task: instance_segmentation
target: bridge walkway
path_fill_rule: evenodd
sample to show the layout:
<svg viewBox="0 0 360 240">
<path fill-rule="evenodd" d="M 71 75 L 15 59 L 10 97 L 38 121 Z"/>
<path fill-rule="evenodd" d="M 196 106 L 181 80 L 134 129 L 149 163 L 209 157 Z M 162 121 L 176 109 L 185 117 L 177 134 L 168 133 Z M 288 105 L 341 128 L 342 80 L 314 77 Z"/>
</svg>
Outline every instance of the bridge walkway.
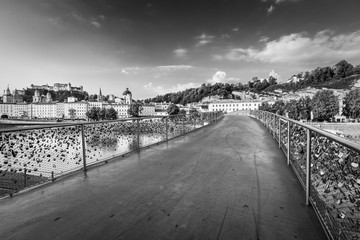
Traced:
<svg viewBox="0 0 360 240">
<path fill-rule="evenodd" d="M 305 204 L 305 194 L 292 170 L 287 166 L 285 157 L 272 137 L 260 123 L 248 116 L 226 116 L 223 120 L 213 125 L 190 134 L 131 155 L 118 161 L 114 161 L 100 167 L 89 169 L 86 175 L 79 173 L 7 199 L 0 201 L 0 239 L 7 239 L 115 239 L 253 239 L 257 240 L 286 239 L 327 239 L 313 210 Z"/>
</svg>

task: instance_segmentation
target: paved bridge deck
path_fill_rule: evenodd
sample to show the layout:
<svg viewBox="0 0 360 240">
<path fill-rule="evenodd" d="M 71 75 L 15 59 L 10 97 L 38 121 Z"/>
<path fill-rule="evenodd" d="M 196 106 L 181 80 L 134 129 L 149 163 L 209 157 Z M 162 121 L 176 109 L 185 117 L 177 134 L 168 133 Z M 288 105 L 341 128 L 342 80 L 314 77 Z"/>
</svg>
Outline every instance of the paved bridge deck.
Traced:
<svg viewBox="0 0 360 240">
<path fill-rule="evenodd" d="M 327 239 L 311 207 L 306 207 L 304 192 L 292 171 L 286 164 L 286 159 L 271 136 L 260 123 L 246 116 L 227 116 L 220 122 L 191 134 L 151 148 L 129 156 L 120 161 L 115 161 L 100 167 L 90 169 L 87 173 L 87 177 L 80 173 L 8 199 L 0 201 L 0 239 L 132 239 L 267 239 Z"/>
</svg>

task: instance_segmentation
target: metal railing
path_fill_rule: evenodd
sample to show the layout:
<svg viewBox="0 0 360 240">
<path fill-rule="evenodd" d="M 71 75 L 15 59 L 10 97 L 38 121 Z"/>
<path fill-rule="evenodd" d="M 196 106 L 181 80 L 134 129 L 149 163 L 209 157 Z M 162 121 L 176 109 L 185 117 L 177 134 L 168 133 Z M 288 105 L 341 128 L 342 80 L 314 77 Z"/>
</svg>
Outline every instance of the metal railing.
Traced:
<svg viewBox="0 0 360 240">
<path fill-rule="evenodd" d="M 223 117 L 223 112 L 210 112 L 191 115 L 181 115 L 158 117 L 151 117 L 133 118 L 109 121 L 85 122 L 68 124 L 64 123 L 48 126 L 41 126 L 16 129 L 8 129 L 0 130 L 0 196 L 14 193 L 31 186 L 54 180 L 59 177 L 78 170 L 86 171 L 89 166 L 105 162 L 117 156 L 121 156 L 141 149 L 188 133 L 217 121 Z"/>
<path fill-rule="evenodd" d="M 305 201 L 307 205 L 312 205 L 329 239 L 360 239 L 360 145 L 349 141 L 338 136 L 318 129 L 310 125 L 268 112 L 255 110 L 251 111 L 251 115 L 261 121 L 274 137 L 287 157 L 287 164 L 292 166 L 294 171 L 305 191 Z"/>
</svg>

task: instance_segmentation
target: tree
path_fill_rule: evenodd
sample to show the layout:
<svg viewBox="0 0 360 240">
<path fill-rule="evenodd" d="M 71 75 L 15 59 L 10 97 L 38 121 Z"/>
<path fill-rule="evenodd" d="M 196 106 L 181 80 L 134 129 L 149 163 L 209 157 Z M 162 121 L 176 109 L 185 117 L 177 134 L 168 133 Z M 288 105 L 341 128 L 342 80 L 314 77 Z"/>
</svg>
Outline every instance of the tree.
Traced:
<svg viewBox="0 0 360 240">
<path fill-rule="evenodd" d="M 74 119 L 76 116 L 76 110 L 72 108 L 70 109 L 69 110 L 69 114 L 70 118 Z"/>
<path fill-rule="evenodd" d="M 353 65 L 344 60 L 343 60 L 339 62 L 335 65 L 335 77 L 340 78 L 344 78 L 353 74 Z"/>
<path fill-rule="evenodd" d="M 343 113 L 346 117 L 355 118 L 353 119 L 360 118 L 360 89 L 355 89 L 350 91 L 345 95 L 344 102 L 345 105 L 343 109 Z"/>
<path fill-rule="evenodd" d="M 311 102 L 311 98 L 308 96 L 304 97 L 306 98 L 302 97 L 297 101 L 297 107 L 299 115 L 298 117 L 299 119 L 310 120 L 311 116 L 311 114 L 310 114 L 312 109 Z"/>
<path fill-rule="evenodd" d="M 106 109 L 105 116 L 105 118 L 108 120 L 113 120 L 117 119 L 118 114 L 116 110 L 115 109 L 111 107 L 112 108 Z"/>
<path fill-rule="evenodd" d="M 283 115 L 285 111 L 285 104 L 283 100 L 278 100 L 271 106 L 272 112 L 273 112 L 279 115 Z"/>
<path fill-rule="evenodd" d="M 100 109 L 99 113 L 99 117 L 101 120 L 105 120 L 106 118 L 106 110 L 107 109 L 103 108 L 101 109 Z"/>
<path fill-rule="evenodd" d="M 271 112 L 271 105 L 267 102 L 263 102 L 262 102 L 260 107 L 259 105 L 259 110 Z"/>
<path fill-rule="evenodd" d="M 98 121 L 100 119 L 99 112 L 100 112 L 100 108 L 93 107 L 88 111 L 86 112 L 86 116 L 90 119 L 96 121 Z"/>
<path fill-rule="evenodd" d="M 127 111 L 128 115 L 129 115 L 133 117 L 139 117 L 139 116 L 141 113 L 143 109 L 143 107 L 138 103 L 132 103 Z"/>
<path fill-rule="evenodd" d="M 288 114 L 288 117 L 292 119 L 298 120 L 299 116 L 298 105 L 298 101 L 293 99 L 291 100 L 285 104 L 285 110 Z"/>
<path fill-rule="evenodd" d="M 269 83 L 269 85 L 276 85 L 277 83 L 277 79 L 272 76 L 270 76 L 268 81 Z"/>
<path fill-rule="evenodd" d="M 335 96 L 333 91 L 329 90 L 325 90 L 321 91 L 318 91 L 314 96 L 311 102 L 312 109 L 314 117 L 314 120 L 319 121 L 328 121 L 332 119 L 339 111 L 339 105 L 337 97 Z"/>
<path fill-rule="evenodd" d="M 179 113 L 179 108 L 178 106 L 174 104 L 170 104 L 168 108 L 167 109 L 167 113 L 170 115 L 175 115 Z"/>
</svg>

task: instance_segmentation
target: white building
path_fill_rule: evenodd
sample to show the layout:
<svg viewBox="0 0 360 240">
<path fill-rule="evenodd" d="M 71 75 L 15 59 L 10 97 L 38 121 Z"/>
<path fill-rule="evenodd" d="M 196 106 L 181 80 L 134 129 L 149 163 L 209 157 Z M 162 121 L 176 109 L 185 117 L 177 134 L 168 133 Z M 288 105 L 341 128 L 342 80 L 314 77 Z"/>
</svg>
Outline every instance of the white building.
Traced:
<svg viewBox="0 0 360 240">
<path fill-rule="evenodd" d="M 128 112 L 127 114 L 129 107 L 130 109 L 130 105 L 126 104 L 120 104 L 115 103 L 111 104 L 108 104 L 106 108 L 113 108 L 116 110 L 118 114 L 118 118 L 125 118 L 129 117 Z"/>
<path fill-rule="evenodd" d="M 168 114 L 166 109 L 155 109 L 155 116 L 167 116 Z"/>
<path fill-rule="evenodd" d="M 0 116 L 5 115 L 9 117 L 13 117 L 14 115 L 14 105 L 16 104 L 10 103 L 1 103 L 0 106 Z"/>
<path fill-rule="evenodd" d="M 155 110 L 155 106 L 153 105 L 142 105 L 143 110 L 142 111 L 140 114 L 140 116 L 152 116 L 156 115 Z"/>
<path fill-rule="evenodd" d="M 80 119 L 85 119 L 87 118 L 86 113 L 88 111 L 89 107 L 88 103 L 84 101 L 80 101 L 82 102 L 78 102 L 64 103 L 64 117 L 67 118 L 72 118 L 71 113 L 73 110 L 70 109 L 74 109 L 74 118 L 77 119 L 82 118 Z"/>
<path fill-rule="evenodd" d="M 57 107 L 56 103 L 52 103 L 40 102 L 38 103 L 32 103 L 27 105 L 28 109 L 29 117 L 32 118 L 56 118 L 57 116 Z"/>
<path fill-rule="evenodd" d="M 215 111 L 222 111 L 227 113 L 236 111 L 245 110 L 256 110 L 261 106 L 261 102 L 259 101 L 243 101 L 227 100 L 224 100 L 220 101 L 209 103 L 209 110 L 210 112 Z"/>
<path fill-rule="evenodd" d="M 94 107 L 97 108 L 101 108 L 101 109 L 105 107 L 106 106 L 103 106 L 108 104 L 104 102 L 92 101 L 87 102 L 88 104 L 88 108 L 90 109 Z"/>
<path fill-rule="evenodd" d="M 70 103 L 77 102 L 78 99 L 77 98 L 73 96 L 69 96 L 67 99 L 67 102 Z"/>
<path fill-rule="evenodd" d="M 28 106 L 28 104 L 26 103 L 17 103 L 13 105 L 14 110 L 13 108 L 14 117 L 18 118 L 23 117 L 29 117 Z"/>
<path fill-rule="evenodd" d="M 57 118 L 64 118 L 65 116 L 65 103 L 61 102 L 58 102 L 57 105 Z"/>
</svg>

